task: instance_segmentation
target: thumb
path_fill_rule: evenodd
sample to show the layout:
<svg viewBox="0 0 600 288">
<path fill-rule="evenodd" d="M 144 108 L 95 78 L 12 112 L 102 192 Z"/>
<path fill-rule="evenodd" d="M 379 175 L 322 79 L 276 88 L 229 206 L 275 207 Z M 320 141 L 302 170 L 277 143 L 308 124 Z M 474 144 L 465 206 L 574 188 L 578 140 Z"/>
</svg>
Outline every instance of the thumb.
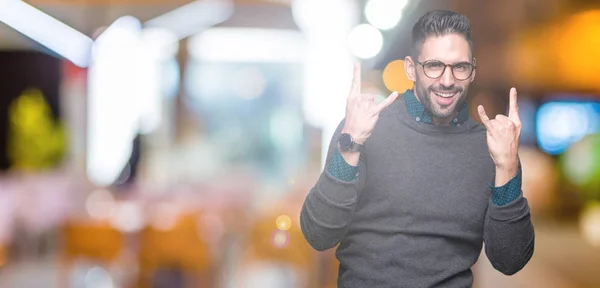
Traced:
<svg viewBox="0 0 600 288">
<path fill-rule="evenodd" d="M 488 130 L 492 129 L 491 128 L 490 120 L 485 111 L 484 107 L 481 105 L 479 105 L 477 110 L 481 120 L 483 126 Z"/>
</svg>

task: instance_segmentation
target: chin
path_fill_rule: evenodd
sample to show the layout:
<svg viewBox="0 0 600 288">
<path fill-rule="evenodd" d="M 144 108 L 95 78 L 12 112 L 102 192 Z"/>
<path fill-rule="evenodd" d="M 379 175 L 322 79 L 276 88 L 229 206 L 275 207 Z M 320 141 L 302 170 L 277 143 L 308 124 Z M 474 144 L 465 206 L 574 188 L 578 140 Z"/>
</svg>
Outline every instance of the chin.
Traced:
<svg viewBox="0 0 600 288">
<path fill-rule="evenodd" d="M 456 105 L 452 105 L 451 107 L 446 106 L 442 108 L 440 105 L 436 105 L 434 104 L 436 107 L 430 111 L 433 117 L 442 119 L 445 118 L 451 118 L 456 110 Z"/>
<path fill-rule="evenodd" d="M 434 118 L 441 119 L 448 119 L 454 117 L 453 112 L 450 112 L 446 113 L 432 113 L 432 115 Z"/>
</svg>

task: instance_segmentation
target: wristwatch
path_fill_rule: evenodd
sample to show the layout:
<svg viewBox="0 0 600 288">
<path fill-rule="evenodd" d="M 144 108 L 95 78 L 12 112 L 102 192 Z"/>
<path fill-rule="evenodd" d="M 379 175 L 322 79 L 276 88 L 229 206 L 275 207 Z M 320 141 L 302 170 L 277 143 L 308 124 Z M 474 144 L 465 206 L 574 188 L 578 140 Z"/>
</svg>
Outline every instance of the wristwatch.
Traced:
<svg viewBox="0 0 600 288">
<path fill-rule="evenodd" d="M 360 152 L 362 149 L 363 145 L 358 143 L 354 142 L 352 137 L 350 134 L 346 133 L 342 133 L 339 138 L 338 141 L 338 145 L 340 149 L 341 152 L 348 152 L 346 151 L 355 152 Z"/>
</svg>

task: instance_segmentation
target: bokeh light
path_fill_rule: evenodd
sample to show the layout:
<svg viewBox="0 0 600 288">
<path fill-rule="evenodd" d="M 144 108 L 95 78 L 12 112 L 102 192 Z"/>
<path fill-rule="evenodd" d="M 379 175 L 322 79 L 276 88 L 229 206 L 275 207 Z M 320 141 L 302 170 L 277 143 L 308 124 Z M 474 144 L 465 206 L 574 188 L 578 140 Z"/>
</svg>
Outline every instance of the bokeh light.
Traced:
<svg viewBox="0 0 600 288">
<path fill-rule="evenodd" d="M 600 200 L 600 133 L 587 136 L 570 146 L 565 153 L 562 159 L 562 164 L 565 175 L 568 181 L 582 191 L 588 199 L 593 199 Z"/>
<path fill-rule="evenodd" d="M 402 10 L 407 4 L 408 0 L 370 0 L 365 7 L 365 15 L 370 24 L 377 28 L 384 30 L 390 29 L 396 26 L 400 21 L 402 14 Z"/>
<path fill-rule="evenodd" d="M 413 87 L 413 82 L 408 79 L 405 72 L 404 65 L 404 60 L 396 60 L 387 64 L 383 71 L 383 81 L 386 88 L 391 91 L 397 91 L 401 93 Z"/>
<path fill-rule="evenodd" d="M 581 214 L 580 222 L 580 226 L 581 232 L 585 240 L 591 245 L 595 247 L 600 247 L 600 201 L 589 202 L 583 210 Z"/>
<path fill-rule="evenodd" d="M 523 88 L 547 90 L 599 90 L 600 86 L 596 76 L 600 73 L 600 66 L 596 64 L 600 59 L 600 37 L 596 36 L 600 33 L 600 10 L 596 9 L 573 14 L 552 23 L 546 23 L 539 25 L 534 25 L 512 36 L 507 45 L 507 58 L 511 61 L 504 61 L 511 72 L 507 74 L 512 84 Z M 551 61 L 553 69 L 546 69 Z M 556 45 L 548 45 L 548 43 L 556 43 Z"/>
<path fill-rule="evenodd" d="M 181 209 L 178 205 L 171 203 L 166 202 L 164 203 L 159 203 L 155 205 L 153 210 L 149 213 L 150 225 L 155 229 L 161 231 L 168 231 L 174 228 L 176 224 L 181 213 Z"/>
<path fill-rule="evenodd" d="M 118 203 L 115 212 L 110 219 L 111 225 L 117 229 L 125 233 L 134 233 L 140 231 L 143 227 L 145 223 L 145 220 L 143 216 L 142 210 L 140 205 L 134 202 L 121 202 L 123 203 Z"/>
<path fill-rule="evenodd" d="M 584 89 L 583 87 L 590 87 L 600 88 L 597 77 L 600 73 L 600 66 L 596 64 L 600 61 L 600 36 L 600 10 L 590 10 L 573 15 L 566 22 L 557 25 L 555 30 L 556 40 L 551 42 L 558 44 L 552 46 L 555 50 L 557 54 L 554 73 L 560 73 L 552 77 L 565 82 L 569 87 L 573 87 L 579 89 Z"/>
<path fill-rule="evenodd" d="M 540 148 L 547 153 L 556 155 L 562 153 L 571 144 L 581 139 L 586 135 L 591 133 L 598 132 L 600 120 L 600 104 L 591 102 L 549 102 L 541 105 L 537 114 L 537 135 Z"/>
<path fill-rule="evenodd" d="M 276 230 L 272 233 L 271 238 L 271 244 L 276 248 L 282 249 L 288 246 L 290 241 L 290 236 L 288 231 Z"/>
<path fill-rule="evenodd" d="M 354 27 L 351 31 L 348 37 L 348 44 L 350 52 L 357 57 L 364 59 L 369 59 L 377 55 L 380 51 L 383 45 L 383 37 L 380 31 L 376 28 L 368 24 L 362 24 Z"/>
<path fill-rule="evenodd" d="M 111 193 L 107 190 L 103 189 L 99 189 L 94 191 L 87 197 L 85 205 L 87 213 L 89 214 L 91 218 L 98 220 L 105 220 L 110 218 L 113 213 L 115 209 L 115 202 L 114 198 Z"/>
<path fill-rule="evenodd" d="M 97 266 L 92 268 L 88 270 L 85 276 L 85 288 L 111 288 L 115 287 L 111 276 L 109 272 L 102 268 Z"/>
<path fill-rule="evenodd" d="M 555 200 L 555 194 L 558 183 L 557 166 L 554 159 L 549 155 L 544 153 L 537 148 L 525 147 L 519 148 L 519 157 L 523 168 L 522 173 L 522 190 L 524 195 L 528 200 L 530 208 L 534 213 L 547 212 L 551 207 Z"/>
<path fill-rule="evenodd" d="M 279 215 L 281 216 L 277 217 L 276 222 L 277 229 L 284 231 L 289 229 L 291 226 L 291 219 L 289 216 L 285 215 Z"/>
</svg>

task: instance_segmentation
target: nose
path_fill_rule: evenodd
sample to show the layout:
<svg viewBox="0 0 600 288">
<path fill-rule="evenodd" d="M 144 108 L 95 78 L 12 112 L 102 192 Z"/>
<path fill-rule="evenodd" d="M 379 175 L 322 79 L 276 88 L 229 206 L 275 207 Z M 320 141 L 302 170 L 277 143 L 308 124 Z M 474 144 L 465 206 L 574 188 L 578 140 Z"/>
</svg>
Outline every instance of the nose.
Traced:
<svg viewBox="0 0 600 288">
<path fill-rule="evenodd" d="M 453 75 L 452 72 L 452 67 L 450 66 L 446 66 L 444 72 L 440 78 L 440 84 L 444 85 L 442 86 L 450 87 L 454 85 L 455 84 L 455 80 Z"/>
</svg>

